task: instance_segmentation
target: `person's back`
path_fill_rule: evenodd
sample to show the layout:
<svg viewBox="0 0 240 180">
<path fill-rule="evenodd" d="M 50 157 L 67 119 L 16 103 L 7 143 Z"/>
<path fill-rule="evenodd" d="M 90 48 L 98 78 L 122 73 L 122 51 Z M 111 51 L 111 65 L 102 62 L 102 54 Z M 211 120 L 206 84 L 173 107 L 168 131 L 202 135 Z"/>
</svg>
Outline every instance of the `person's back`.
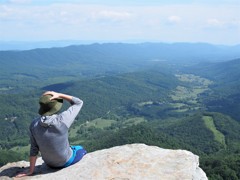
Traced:
<svg viewBox="0 0 240 180">
<path fill-rule="evenodd" d="M 52 167 L 66 167 L 75 163 L 79 161 L 87 152 L 80 146 L 70 146 L 68 139 L 68 130 L 82 107 L 83 101 L 76 97 L 70 96 L 65 94 L 57 93 L 52 91 L 48 91 L 41 97 L 39 101 L 40 105 L 39 113 L 41 116 L 33 121 L 30 126 L 30 138 L 31 142 L 30 155 L 30 172 L 28 173 L 21 174 L 17 177 L 32 174 L 34 169 L 35 163 L 39 150 L 43 159 L 46 164 Z M 65 111 L 59 114 L 56 114 L 61 108 L 63 102 L 63 98 L 64 99 L 71 103 L 71 106 Z"/>
<path fill-rule="evenodd" d="M 57 123 L 50 125 L 50 123 L 48 127 L 44 127 L 46 126 L 41 124 L 45 123 L 43 122 L 42 121 L 46 120 L 51 123 L 51 120 L 54 120 L 56 115 L 53 115 L 53 117 L 41 117 L 40 120 L 38 119 L 32 123 L 30 128 L 31 132 L 32 136 L 33 135 L 41 153 L 42 159 L 43 157 L 44 162 L 50 166 L 59 167 L 64 165 L 72 154 L 72 152 L 70 149 L 68 139 L 68 129 L 64 123 Z M 35 151 L 38 151 L 38 149 L 31 149 L 31 155 L 35 155 Z"/>
</svg>

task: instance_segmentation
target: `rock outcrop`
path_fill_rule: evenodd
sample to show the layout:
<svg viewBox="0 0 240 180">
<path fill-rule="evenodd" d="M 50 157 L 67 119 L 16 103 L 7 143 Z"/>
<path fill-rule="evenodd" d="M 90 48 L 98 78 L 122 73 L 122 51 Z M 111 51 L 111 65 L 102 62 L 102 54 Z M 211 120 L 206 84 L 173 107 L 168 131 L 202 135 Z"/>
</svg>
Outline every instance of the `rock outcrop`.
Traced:
<svg viewBox="0 0 240 180">
<path fill-rule="evenodd" d="M 41 158 L 38 158 L 37 163 L 36 170 L 33 176 L 25 177 L 20 179 L 27 179 L 62 180 L 60 179 L 69 180 L 74 180 L 78 179 L 83 180 L 128 180 L 126 179 L 135 180 L 152 180 L 203 180 L 207 179 L 206 175 L 203 170 L 199 166 L 199 161 L 197 156 L 190 152 L 185 150 L 174 150 L 164 149 L 154 146 L 148 146 L 144 144 L 130 144 L 97 151 L 85 155 L 81 161 L 69 167 L 59 170 L 50 168 L 44 164 Z M 0 168 L 0 180 L 10 179 L 20 172 L 29 167 L 29 162 L 21 161 L 14 163 L 10 163 Z"/>
</svg>

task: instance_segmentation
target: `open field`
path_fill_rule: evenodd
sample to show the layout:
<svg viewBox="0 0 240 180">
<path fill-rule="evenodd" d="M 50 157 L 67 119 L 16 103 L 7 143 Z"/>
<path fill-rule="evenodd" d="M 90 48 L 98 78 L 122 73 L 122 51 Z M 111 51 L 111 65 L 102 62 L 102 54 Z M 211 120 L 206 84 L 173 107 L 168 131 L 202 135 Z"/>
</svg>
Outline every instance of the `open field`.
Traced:
<svg viewBox="0 0 240 180">
<path fill-rule="evenodd" d="M 124 127 L 126 127 L 138 124 L 146 121 L 143 117 L 133 117 L 135 118 L 130 118 L 123 121 L 119 122 L 115 120 L 105 119 L 101 118 L 93 119 L 95 120 L 85 122 L 85 123 L 78 126 L 76 126 L 70 129 L 69 136 L 71 137 L 75 137 L 77 135 L 77 131 L 82 127 L 87 128 L 85 129 L 93 127 L 95 128 L 104 129 L 118 123 L 122 123 L 120 124 Z"/>
<path fill-rule="evenodd" d="M 181 74 L 175 76 L 181 81 L 192 84 L 189 86 L 177 86 L 170 96 L 174 103 L 171 103 L 172 107 L 177 109 L 174 111 L 177 112 L 185 112 L 189 110 L 200 109 L 200 103 L 198 102 L 198 98 L 200 94 L 205 92 L 206 91 L 210 90 L 208 86 L 213 82 L 205 78 L 201 78 L 201 77 L 190 74 Z"/>
<path fill-rule="evenodd" d="M 206 126 L 209 130 L 211 130 L 214 135 L 215 140 L 220 143 L 225 147 L 226 147 L 225 138 L 225 137 L 221 132 L 217 130 L 215 125 L 214 122 L 213 118 L 210 116 L 203 116 L 203 120 Z"/>
</svg>

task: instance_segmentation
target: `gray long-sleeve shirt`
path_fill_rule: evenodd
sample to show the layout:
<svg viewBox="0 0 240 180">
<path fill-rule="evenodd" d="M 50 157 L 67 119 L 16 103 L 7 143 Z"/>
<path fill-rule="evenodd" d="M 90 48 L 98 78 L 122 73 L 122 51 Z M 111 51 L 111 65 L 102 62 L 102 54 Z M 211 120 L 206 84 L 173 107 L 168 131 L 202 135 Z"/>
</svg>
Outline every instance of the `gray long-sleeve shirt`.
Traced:
<svg viewBox="0 0 240 180">
<path fill-rule="evenodd" d="M 72 150 L 70 147 L 68 139 L 68 130 L 79 112 L 83 105 L 83 101 L 76 97 L 72 97 L 72 105 L 65 111 L 59 114 L 55 114 L 50 116 L 43 116 L 36 119 L 31 123 L 30 128 L 30 139 L 31 145 L 30 152 L 30 156 L 36 156 L 40 150 L 43 159 L 46 164 L 53 167 L 61 167 L 71 158 L 72 154 Z"/>
</svg>

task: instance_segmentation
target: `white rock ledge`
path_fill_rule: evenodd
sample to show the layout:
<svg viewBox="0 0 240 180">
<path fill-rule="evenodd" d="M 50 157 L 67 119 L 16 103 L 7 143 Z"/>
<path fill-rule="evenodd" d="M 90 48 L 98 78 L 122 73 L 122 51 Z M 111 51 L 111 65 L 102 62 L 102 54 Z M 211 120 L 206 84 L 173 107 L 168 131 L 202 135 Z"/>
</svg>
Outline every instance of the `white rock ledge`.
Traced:
<svg viewBox="0 0 240 180">
<path fill-rule="evenodd" d="M 130 144 L 101 150 L 90 153 L 84 156 L 82 160 L 74 165 L 60 170 L 52 169 L 44 164 L 41 158 L 38 158 L 36 170 L 33 176 L 25 177 L 19 179 L 67 180 L 140 180 L 206 180 L 207 178 L 206 174 L 199 166 L 199 157 L 190 152 L 185 150 L 174 150 L 164 149 L 154 146 L 148 146 L 144 144 Z M 20 161 L 15 163 L 10 163 L 0 168 L 0 180 L 11 179 L 20 172 L 29 167 L 29 162 L 24 161 Z"/>
</svg>

